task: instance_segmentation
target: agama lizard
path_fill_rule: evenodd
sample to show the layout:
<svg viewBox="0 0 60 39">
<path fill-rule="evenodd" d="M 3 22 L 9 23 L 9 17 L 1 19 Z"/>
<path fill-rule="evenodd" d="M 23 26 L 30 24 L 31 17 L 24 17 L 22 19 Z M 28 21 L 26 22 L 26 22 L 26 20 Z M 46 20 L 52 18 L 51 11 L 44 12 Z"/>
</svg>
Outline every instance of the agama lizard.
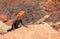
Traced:
<svg viewBox="0 0 60 39">
<path fill-rule="evenodd" d="M 28 27 L 22 23 L 21 17 L 23 16 L 24 12 L 25 11 L 20 11 L 16 16 L 16 17 L 13 22 L 12 27 L 10 30 L 7 31 L 11 31 L 11 30 L 19 28 L 18 25 L 21 21 L 21 23 L 22 25 L 26 27 Z"/>
</svg>

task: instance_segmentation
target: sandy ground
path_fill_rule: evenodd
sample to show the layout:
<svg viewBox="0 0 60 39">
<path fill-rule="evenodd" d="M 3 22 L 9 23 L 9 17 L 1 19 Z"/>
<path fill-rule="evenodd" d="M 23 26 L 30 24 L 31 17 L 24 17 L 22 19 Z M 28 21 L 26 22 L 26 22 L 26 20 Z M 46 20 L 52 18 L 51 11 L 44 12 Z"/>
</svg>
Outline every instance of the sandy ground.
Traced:
<svg viewBox="0 0 60 39">
<path fill-rule="evenodd" d="M 53 29 L 47 24 L 45 23 L 46 24 L 34 25 L 28 25 L 27 24 L 28 28 L 24 27 L 22 27 L 18 29 L 12 31 L 6 34 L 2 35 L 0 35 L 0 39 L 60 39 L 60 36 L 58 32 Z"/>
</svg>

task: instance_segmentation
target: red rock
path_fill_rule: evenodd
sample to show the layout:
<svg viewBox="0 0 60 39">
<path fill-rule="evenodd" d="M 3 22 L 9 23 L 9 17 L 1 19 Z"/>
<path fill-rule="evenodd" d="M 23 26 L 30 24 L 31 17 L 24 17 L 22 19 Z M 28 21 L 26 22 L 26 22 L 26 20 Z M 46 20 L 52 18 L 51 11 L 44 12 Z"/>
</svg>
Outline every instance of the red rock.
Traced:
<svg viewBox="0 0 60 39">
<path fill-rule="evenodd" d="M 3 21 L 4 22 L 8 20 L 8 17 L 7 16 L 2 14 L 1 16 L 0 14 L 0 21 Z"/>
<path fill-rule="evenodd" d="M 11 26 L 13 22 L 13 20 L 7 20 L 9 21 L 5 22 L 8 26 Z"/>
</svg>

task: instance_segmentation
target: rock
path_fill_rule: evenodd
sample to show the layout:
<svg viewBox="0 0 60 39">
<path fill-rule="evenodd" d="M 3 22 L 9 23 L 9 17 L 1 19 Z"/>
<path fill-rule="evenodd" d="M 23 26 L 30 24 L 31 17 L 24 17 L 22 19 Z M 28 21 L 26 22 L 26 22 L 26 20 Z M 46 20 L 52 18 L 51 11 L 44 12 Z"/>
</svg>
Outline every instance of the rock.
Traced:
<svg viewBox="0 0 60 39">
<path fill-rule="evenodd" d="M 53 29 L 46 23 L 38 25 L 28 25 L 27 24 L 28 28 L 22 27 L 18 29 L 12 31 L 4 35 L 2 35 L 1 34 L 0 39 L 60 39 L 60 36 L 58 32 Z"/>
<path fill-rule="evenodd" d="M 5 22 L 9 19 L 8 18 L 6 15 L 1 14 L 0 17 L 0 21 Z"/>
<path fill-rule="evenodd" d="M 4 34 L 8 32 L 6 31 L 12 27 L 10 26 L 9 26 L 4 23 L 0 21 L 0 34 Z"/>
<path fill-rule="evenodd" d="M 4 23 L 7 24 L 9 26 L 11 26 L 13 24 L 13 20 L 9 20 L 6 22 Z"/>
</svg>

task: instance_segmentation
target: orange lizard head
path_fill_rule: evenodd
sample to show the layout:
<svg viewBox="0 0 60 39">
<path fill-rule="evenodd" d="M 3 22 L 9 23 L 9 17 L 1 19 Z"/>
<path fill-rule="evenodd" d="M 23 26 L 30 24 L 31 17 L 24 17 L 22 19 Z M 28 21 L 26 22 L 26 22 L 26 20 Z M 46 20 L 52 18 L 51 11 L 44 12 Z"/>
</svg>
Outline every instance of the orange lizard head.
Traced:
<svg viewBox="0 0 60 39">
<path fill-rule="evenodd" d="M 24 13 L 24 11 L 20 11 L 16 16 L 17 19 L 19 20 L 22 16 Z"/>
</svg>

